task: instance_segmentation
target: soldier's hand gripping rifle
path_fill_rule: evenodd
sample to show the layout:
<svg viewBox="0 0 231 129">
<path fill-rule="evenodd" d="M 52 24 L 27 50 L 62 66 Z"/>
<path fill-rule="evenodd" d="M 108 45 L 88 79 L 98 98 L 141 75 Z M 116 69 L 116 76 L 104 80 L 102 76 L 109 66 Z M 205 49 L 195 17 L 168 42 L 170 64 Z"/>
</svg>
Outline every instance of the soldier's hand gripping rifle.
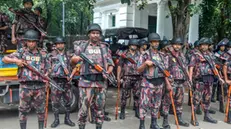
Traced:
<svg viewBox="0 0 231 129">
<path fill-rule="evenodd" d="M 94 67 L 95 70 L 102 73 L 110 82 L 113 86 L 117 87 L 117 82 L 115 78 L 116 77 L 111 74 L 108 74 L 106 70 L 98 64 L 95 63 L 95 62 L 88 58 L 86 54 L 85 53 L 81 53 L 80 56 L 82 59 L 88 63 L 93 67 Z"/>
<path fill-rule="evenodd" d="M 191 106 L 192 119 L 193 121 L 194 127 L 195 125 L 195 121 L 194 110 L 193 99 L 193 95 L 192 90 L 193 92 L 192 87 L 192 83 L 189 78 L 188 70 L 186 68 L 183 64 L 181 60 L 179 59 L 174 50 L 172 47 L 171 47 L 166 48 L 168 49 L 173 57 L 174 57 L 181 68 L 183 72 L 183 74 L 184 74 L 187 81 L 188 86 L 190 90 L 189 91 Z"/>
<path fill-rule="evenodd" d="M 74 76 L 79 76 L 80 74 L 81 63 L 77 63 L 74 69 L 73 69 L 69 78 L 69 84 L 71 82 Z"/>
<path fill-rule="evenodd" d="M 55 81 L 50 78 L 46 76 L 40 71 L 35 67 L 27 63 L 24 63 L 25 68 L 26 67 L 33 72 L 39 76 L 43 79 L 47 81 L 49 82 L 47 83 L 51 84 L 49 85 L 59 90 L 60 91 L 66 91 L 64 89 L 59 86 L 58 85 Z"/>
</svg>

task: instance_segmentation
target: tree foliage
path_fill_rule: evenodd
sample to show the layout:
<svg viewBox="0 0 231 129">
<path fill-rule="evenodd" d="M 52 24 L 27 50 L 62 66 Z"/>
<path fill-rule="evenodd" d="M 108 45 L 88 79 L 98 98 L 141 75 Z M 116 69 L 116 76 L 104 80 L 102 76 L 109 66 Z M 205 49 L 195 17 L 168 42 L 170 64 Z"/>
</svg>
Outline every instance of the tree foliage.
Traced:
<svg viewBox="0 0 231 129">
<path fill-rule="evenodd" d="M 203 12 L 200 19 L 200 35 L 202 36 L 213 37 L 214 41 L 217 42 L 221 40 L 225 37 L 231 38 L 231 1 L 229 0 L 205 0 L 203 1 L 202 12 Z"/>
</svg>

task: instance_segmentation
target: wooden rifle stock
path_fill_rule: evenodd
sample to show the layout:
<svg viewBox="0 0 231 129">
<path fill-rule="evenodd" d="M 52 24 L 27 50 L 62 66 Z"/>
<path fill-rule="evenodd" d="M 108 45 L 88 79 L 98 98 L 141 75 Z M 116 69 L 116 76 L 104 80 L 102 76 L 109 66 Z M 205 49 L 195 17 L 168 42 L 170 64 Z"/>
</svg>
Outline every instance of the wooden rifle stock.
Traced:
<svg viewBox="0 0 231 129">
<path fill-rule="evenodd" d="M 179 124 L 176 112 L 175 105 L 174 103 L 172 89 L 169 93 L 171 101 L 174 114 L 174 116 L 176 123 L 177 129 L 179 129 Z"/>
<path fill-rule="evenodd" d="M 46 101 L 45 114 L 44 126 L 46 129 L 47 125 L 48 113 L 48 111 L 49 97 L 49 86 L 47 85 L 49 85 L 47 82 L 46 86 L 47 84 L 46 89 Z"/>
<path fill-rule="evenodd" d="M 227 98 L 226 110 L 225 114 L 226 112 L 224 122 L 227 122 L 228 120 L 228 114 L 230 109 L 229 108 L 230 104 L 229 106 L 230 102 L 230 100 L 231 94 L 230 96 L 231 92 L 231 84 L 229 87 Z M 229 119 L 231 119 L 230 117 Z"/>
<path fill-rule="evenodd" d="M 121 80 L 118 80 L 117 87 L 118 85 L 117 91 L 117 95 L 116 108 L 115 116 L 115 120 L 117 120 L 118 116 L 119 105 L 120 97 L 120 85 L 121 85 L 119 81 Z"/>
</svg>

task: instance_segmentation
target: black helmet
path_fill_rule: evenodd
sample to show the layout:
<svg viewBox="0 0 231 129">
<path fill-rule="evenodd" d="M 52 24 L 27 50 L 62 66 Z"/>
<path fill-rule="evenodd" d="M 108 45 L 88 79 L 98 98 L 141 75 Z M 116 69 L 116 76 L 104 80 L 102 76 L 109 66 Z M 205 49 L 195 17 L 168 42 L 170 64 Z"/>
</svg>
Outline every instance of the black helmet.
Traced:
<svg viewBox="0 0 231 129">
<path fill-rule="evenodd" d="M 33 10 L 36 10 L 40 12 L 42 15 L 42 8 L 41 7 L 37 7 Z"/>
<path fill-rule="evenodd" d="M 102 32 L 101 28 L 98 24 L 94 23 L 90 25 L 89 25 L 87 30 L 87 34 L 88 34 L 92 31 L 99 31 L 102 35 Z"/>
<path fill-rule="evenodd" d="M 33 0 L 23 0 L 23 5 L 28 2 L 31 2 L 33 7 L 33 4 L 34 6 Z"/>
<path fill-rule="evenodd" d="M 25 40 L 38 41 L 39 39 L 39 33 L 37 31 L 33 30 L 29 30 L 27 31 L 26 31 L 23 39 Z"/>
<path fill-rule="evenodd" d="M 149 42 L 154 40 L 155 41 L 160 41 L 161 39 L 158 33 L 150 33 L 148 37 Z"/>
<path fill-rule="evenodd" d="M 231 42 L 230 40 L 227 44 L 227 47 L 231 47 Z"/>
<path fill-rule="evenodd" d="M 139 45 L 139 41 L 136 39 L 130 39 L 128 43 L 128 45 L 134 45 L 138 46 Z"/>
<path fill-rule="evenodd" d="M 54 41 L 55 45 L 57 43 L 64 43 L 65 45 L 66 42 L 64 38 L 60 36 L 59 36 L 55 38 L 55 43 Z"/>
<path fill-rule="evenodd" d="M 149 45 L 148 41 L 144 39 L 141 39 L 139 42 L 139 44 L 140 46 L 145 45 Z"/>
<path fill-rule="evenodd" d="M 224 46 L 226 46 L 229 41 L 227 38 L 225 38 L 221 40 L 217 45 L 217 47 Z"/>
<path fill-rule="evenodd" d="M 168 39 L 164 36 L 162 41 L 161 42 L 160 49 L 161 49 L 169 45 L 170 45 L 170 43 Z"/>
<path fill-rule="evenodd" d="M 204 37 L 200 39 L 198 45 L 205 44 L 210 45 L 210 41 L 211 42 L 209 38 L 205 37 Z"/>
<path fill-rule="evenodd" d="M 176 38 L 174 38 L 171 43 L 172 44 L 178 44 L 183 45 L 184 43 L 182 38 L 178 37 Z"/>
<path fill-rule="evenodd" d="M 194 47 L 198 47 L 199 45 L 199 40 L 196 40 L 194 43 Z"/>
</svg>

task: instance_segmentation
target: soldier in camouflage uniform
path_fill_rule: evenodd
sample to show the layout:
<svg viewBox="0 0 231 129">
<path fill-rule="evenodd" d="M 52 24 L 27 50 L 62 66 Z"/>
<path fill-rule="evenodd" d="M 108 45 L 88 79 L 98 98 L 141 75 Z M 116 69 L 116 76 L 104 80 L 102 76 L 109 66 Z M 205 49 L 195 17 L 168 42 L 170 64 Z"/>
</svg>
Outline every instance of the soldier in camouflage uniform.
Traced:
<svg viewBox="0 0 231 129">
<path fill-rule="evenodd" d="M 41 7 L 37 7 L 34 9 L 34 13 L 38 16 L 38 22 L 43 30 L 46 31 L 47 23 L 46 25 L 46 20 L 42 15 L 42 8 Z"/>
<path fill-rule="evenodd" d="M 5 52 L 7 46 L 6 45 L 7 39 L 7 35 L 6 31 L 10 26 L 10 22 L 9 17 L 5 14 L 1 12 L 0 13 L 0 54 Z"/>
<path fill-rule="evenodd" d="M 208 49 L 210 42 L 209 38 L 202 38 L 199 42 L 199 51 L 195 53 L 194 54 L 191 58 L 189 65 L 189 74 L 190 80 L 191 82 L 193 78 L 195 81 L 195 87 L 193 95 L 193 97 L 194 111 L 198 107 L 202 99 L 202 104 L 204 108 L 204 121 L 206 121 L 212 123 L 217 123 L 217 120 L 214 120 L 209 114 L 210 105 L 211 99 L 212 88 L 214 80 L 216 76 L 213 72 L 211 65 L 215 66 L 214 60 L 214 56 L 208 51 Z M 199 124 L 196 118 L 196 116 L 194 113 L 195 117 L 195 120 L 196 121 L 191 120 L 192 125 L 195 122 L 195 125 L 198 126 Z M 224 82 L 220 77 L 218 74 L 218 78 L 223 84 Z M 216 67 L 215 70 L 217 71 Z"/>
<path fill-rule="evenodd" d="M 12 31 L 12 39 L 11 39 L 13 44 L 17 44 L 17 49 L 19 49 L 23 47 L 24 47 L 23 36 L 26 31 L 30 29 L 34 29 L 35 31 L 35 27 L 31 24 L 26 21 L 20 16 L 16 15 L 14 21 L 13 20 Z M 32 10 L 31 11 L 33 5 L 33 1 L 31 0 L 23 0 L 23 4 L 24 8 L 19 10 L 16 10 L 19 12 L 25 15 L 26 18 L 30 21 L 34 23 L 39 26 L 38 17 Z"/>
<path fill-rule="evenodd" d="M 217 46 L 217 51 L 216 49 L 214 56 L 215 54 L 215 60 L 216 66 L 219 72 L 222 73 L 223 69 L 222 71 L 223 66 L 226 61 L 225 53 L 226 53 L 225 51 L 227 43 L 228 42 L 222 41 L 220 42 L 219 42 Z M 218 81 L 214 82 L 218 84 L 216 85 L 214 85 L 212 91 L 212 98 L 214 99 L 216 91 L 216 87 L 217 89 L 219 101 L 219 111 L 222 113 L 224 113 L 224 104 L 222 100 L 222 98 L 225 96 L 222 96 L 221 88 L 223 87 Z"/>
<path fill-rule="evenodd" d="M 124 81 L 122 87 L 121 102 L 121 106 L 120 119 L 125 119 L 125 111 L 127 100 L 129 97 L 133 97 L 131 95 L 131 90 L 132 92 L 135 105 L 135 115 L 138 119 L 139 117 L 139 100 L 140 94 L 139 96 L 141 78 L 141 74 L 137 72 L 137 64 L 133 64 L 126 59 L 125 59 L 121 57 L 120 56 L 119 63 L 117 70 L 117 80 L 121 80 L 121 77 Z M 129 43 L 129 49 L 124 51 L 123 52 L 124 55 L 126 55 L 126 57 L 130 57 L 131 58 L 136 62 L 138 62 L 140 57 L 140 53 L 138 49 L 138 43 L 139 43 L 137 39 L 130 39 L 128 45 Z M 123 74 L 122 76 L 121 72 L 123 68 Z"/>
<path fill-rule="evenodd" d="M 46 97 L 45 92 L 45 83 L 43 79 L 42 78 L 25 67 L 22 67 L 26 64 L 23 62 L 25 62 L 35 67 L 47 76 L 50 65 L 48 60 L 46 51 L 41 49 L 37 49 L 37 44 L 39 36 L 39 33 L 33 30 L 28 30 L 25 34 L 24 40 L 26 40 L 27 47 L 23 48 L 22 48 L 16 52 L 4 57 L 3 60 L 4 63 L 15 63 L 20 67 L 19 70 L 20 71 L 18 76 L 19 78 L 20 85 L 19 94 L 20 99 L 19 108 L 19 113 L 20 125 L 21 129 L 26 129 L 27 117 L 27 116 L 31 109 L 33 105 L 36 110 L 38 118 L 39 128 L 39 129 L 43 129 L 44 122 L 45 102 Z"/>
<path fill-rule="evenodd" d="M 223 73 L 225 81 L 230 87 L 231 83 L 231 41 L 229 41 L 227 45 L 227 51 L 225 55 L 226 59 L 226 61 L 223 67 L 224 71 L 223 69 L 224 72 Z M 229 111 L 228 115 L 228 118 L 227 123 L 231 124 L 231 94 L 230 96 L 229 100 L 230 98 L 229 108 L 228 113 Z M 229 90 L 229 87 L 228 88 Z"/>
<path fill-rule="evenodd" d="M 176 58 L 171 54 L 169 54 L 169 70 L 174 81 L 172 85 L 173 89 L 173 97 L 176 109 L 177 116 L 179 124 L 179 125 L 187 127 L 189 126 L 189 123 L 185 122 L 182 118 L 183 107 L 184 97 L 184 90 L 186 78 L 187 77 L 184 77 L 189 75 L 184 75 L 184 73 L 182 69 L 182 66 L 178 63 Z M 187 63 L 186 59 L 184 55 L 181 51 L 183 44 L 184 43 L 182 38 L 174 38 L 172 41 L 172 46 L 178 59 L 182 62 L 184 68 L 187 69 Z M 168 125 L 168 123 L 167 121 L 169 109 L 168 109 L 170 102 L 169 96 L 166 96 L 163 101 L 164 113 L 164 118 L 163 125 Z"/>
<path fill-rule="evenodd" d="M 162 94 L 163 88 L 166 84 L 164 83 L 167 79 L 163 73 L 159 69 L 157 65 L 152 61 L 155 60 L 165 69 L 168 69 L 168 56 L 165 56 L 163 52 L 158 51 L 160 40 L 160 36 L 156 33 L 151 33 L 148 38 L 150 43 L 150 48 L 142 55 L 141 56 L 138 65 L 138 70 L 139 72 L 144 74 L 141 84 L 140 105 L 140 124 L 139 129 L 145 129 L 145 117 L 147 113 L 147 110 L 150 109 L 151 111 L 151 129 L 159 129 L 157 122 L 158 113 L 161 103 Z M 171 90 L 170 86 L 169 88 L 168 86 L 167 90 Z"/>
<path fill-rule="evenodd" d="M 81 67 L 79 83 L 80 107 L 80 109 L 78 115 L 78 119 L 79 129 L 85 129 L 85 125 L 87 120 L 88 113 L 90 112 L 90 107 L 92 103 L 94 100 L 96 119 L 96 129 L 102 129 L 102 125 L 104 120 L 104 109 L 106 93 L 107 81 L 102 73 L 97 72 L 94 68 L 84 61 L 83 60 Z M 77 56 L 72 57 L 71 62 L 75 64 L 83 59 L 79 56 L 81 53 L 85 53 L 87 56 L 89 58 L 100 65 L 101 66 L 106 70 L 108 74 L 111 74 L 113 70 L 114 65 L 108 45 L 105 43 L 100 41 L 100 36 L 102 33 L 101 27 L 97 24 L 92 24 L 88 26 L 88 32 L 89 40 L 87 41 L 78 42 L 74 42 L 74 46 L 75 54 Z"/>
<path fill-rule="evenodd" d="M 60 124 L 59 119 L 59 109 L 61 102 L 61 98 L 63 98 L 64 102 L 65 110 L 66 110 L 64 123 L 67 125 L 71 126 L 75 126 L 75 125 L 70 119 L 70 111 L 72 95 L 71 86 L 68 82 L 69 73 L 71 68 L 70 67 L 70 62 L 69 64 L 70 58 L 70 54 L 68 54 L 65 50 L 65 42 L 64 38 L 60 37 L 56 37 L 55 43 L 56 47 L 56 49 L 52 51 L 49 57 L 51 64 L 51 73 L 50 71 L 51 76 L 56 83 L 64 89 L 65 89 L 65 92 L 60 91 L 54 88 L 52 88 L 51 92 L 51 96 L 52 106 L 54 114 L 55 119 L 53 123 L 51 125 L 52 128 L 55 128 Z"/>
</svg>

